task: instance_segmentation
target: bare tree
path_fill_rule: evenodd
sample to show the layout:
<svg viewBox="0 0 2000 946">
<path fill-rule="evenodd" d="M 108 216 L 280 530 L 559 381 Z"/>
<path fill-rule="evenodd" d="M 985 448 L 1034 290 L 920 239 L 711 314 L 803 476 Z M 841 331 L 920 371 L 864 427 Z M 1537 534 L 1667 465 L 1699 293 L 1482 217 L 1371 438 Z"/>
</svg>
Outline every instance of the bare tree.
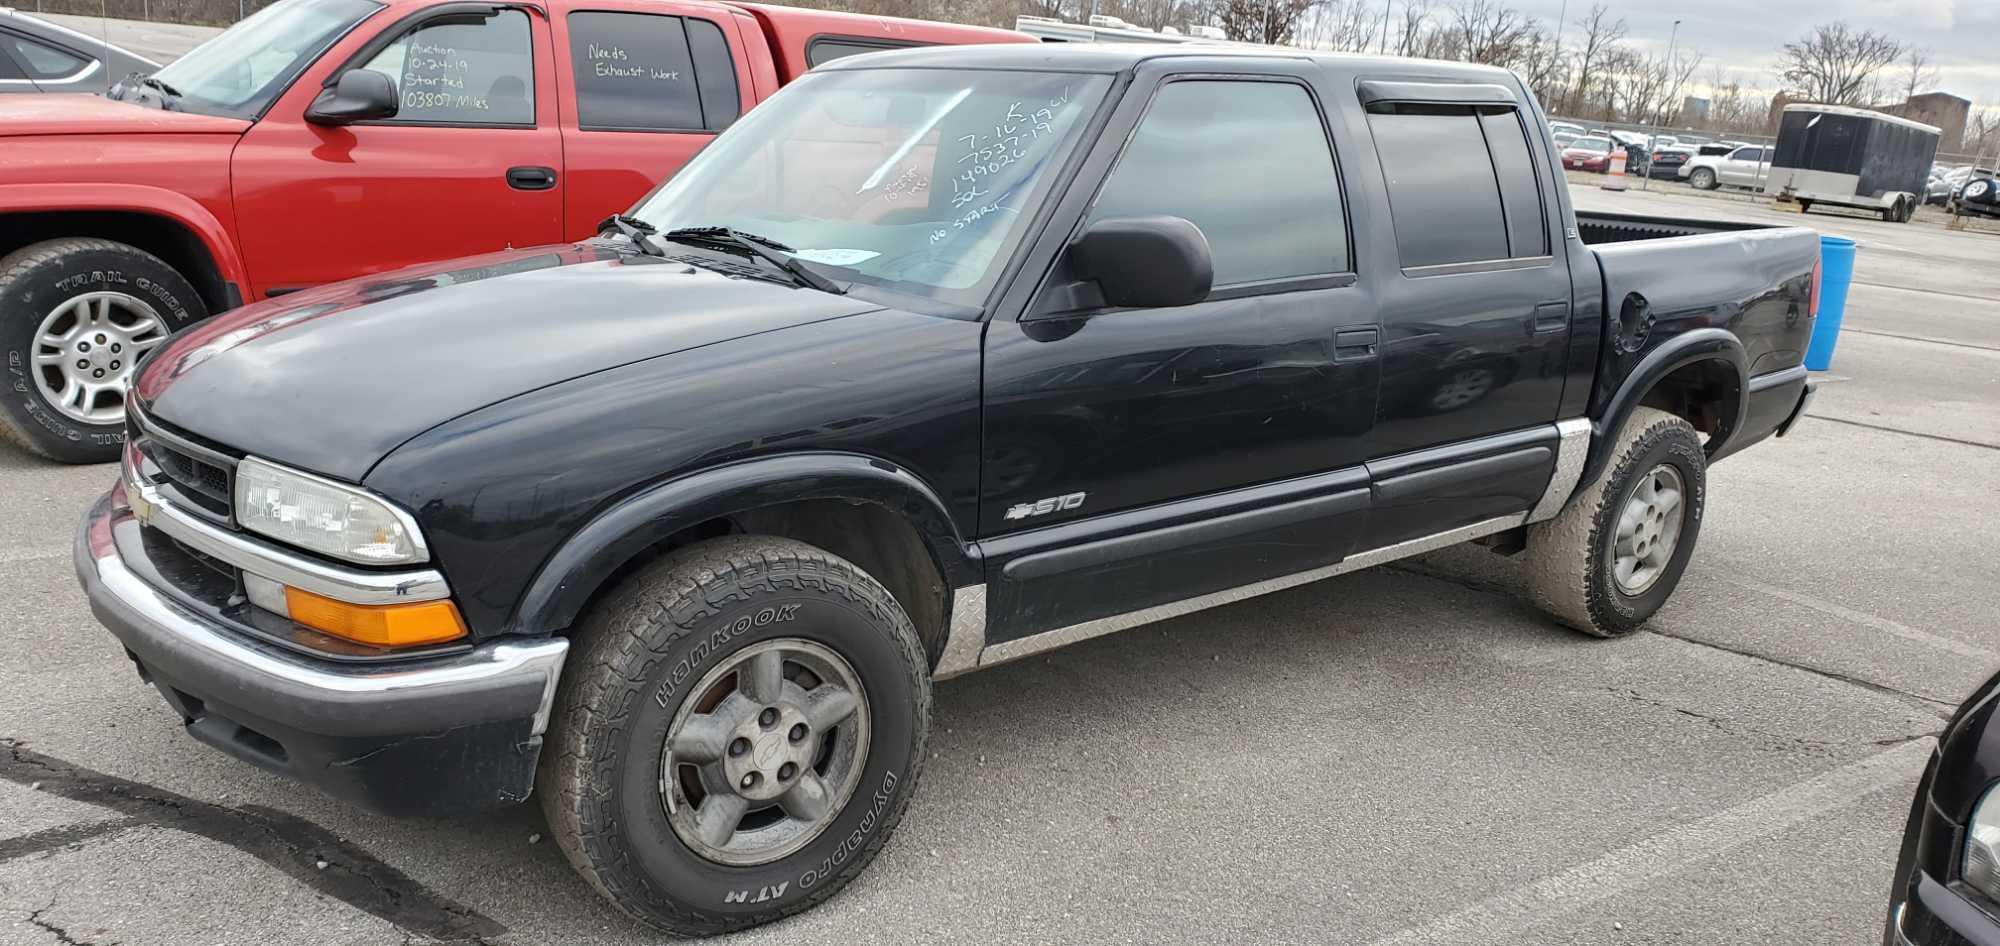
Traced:
<svg viewBox="0 0 2000 946">
<path fill-rule="evenodd" d="M 1973 110 L 1969 116 L 1962 146 L 1965 152 L 1978 156 L 1995 155 L 2000 157 L 2000 106 L 1982 106 Z M 1986 166 L 1991 166 L 1995 158 L 1988 158 Z"/>
<path fill-rule="evenodd" d="M 1299 29 L 1299 43 L 1312 48 L 1348 52 L 1366 52 L 1375 50 L 1382 29 L 1387 25 L 1375 0 L 1323 0 L 1307 12 L 1304 25 Z"/>
<path fill-rule="evenodd" d="M 1783 45 L 1780 76 L 1803 99 L 1814 102 L 1844 105 L 1867 105 L 1874 89 L 1877 74 L 1903 56 L 1903 45 L 1887 36 L 1870 30 L 1854 30 L 1841 21 L 1817 25 L 1802 39 Z"/>
<path fill-rule="evenodd" d="M 1301 21 L 1318 0 L 1229 0 L 1220 11 L 1221 25 L 1230 39 L 1247 42 L 1273 44 L 1290 44 Z"/>
<path fill-rule="evenodd" d="M 1584 118 L 1591 84 L 1595 78 L 1592 70 L 1601 64 L 1608 53 L 1621 43 L 1627 30 L 1623 18 L 1611 19 L 1609 9 L 1602 3 L 1597 3 L 1575 24 L 1583 29 L 1583 36 L 1576 55 L 1577 67 L 1574 89 L 1570 96 L 1569 110 L 1572 115 Z"/>
<path fill-rule="evenodd" d="M 1396 55 L 1415 58 L 1448 58 L 1448 40 L 1445 29 L 1436 16 L 1432 0 L 1410 0 L 1403 7 L 1399 31 L 1395 43 Z"/>
<path fill-rule="evenodd" d="M 1452 0 L 1448 7 L 1449 24 L 1446 28 L 1451 58 L 1472 63 L 1511 66 L 1524 56 L 1538 29 L 1534 21 L 1515 9 L 1493 0 Z"/>
<path fill-rule="evenodd" d="M 1559 97 L 1567 90 L 1569 57 L 1553 36 L 1537 23 L 1521 54 L 1511 66 L 1519 73 L 1539 99 L 1551 108 L 1559 106 Z"/>
<path fill-rule="evenodd" d="M 1940 81 L 1940 74 L 1935 64 L 1932 51 L 1927 48 L 1910 48 L 1903 58 L 1904 70 L 1901 75 L 1902 98 L 1903 102 L 1920 92 L 1936 89 Z"/>
<path fill-rule="evenodd" d="M 1674 124 L 1678 121 L 1683 100 L 1682 91 L 1693 74 L 1705 60 L 1705 55 L 1697 49 L 1676 50 L 1671 60 L 1665 63 L 1669 84 L 1660 114 L 1656 120 L 1657 124 Z"/>
</svg>

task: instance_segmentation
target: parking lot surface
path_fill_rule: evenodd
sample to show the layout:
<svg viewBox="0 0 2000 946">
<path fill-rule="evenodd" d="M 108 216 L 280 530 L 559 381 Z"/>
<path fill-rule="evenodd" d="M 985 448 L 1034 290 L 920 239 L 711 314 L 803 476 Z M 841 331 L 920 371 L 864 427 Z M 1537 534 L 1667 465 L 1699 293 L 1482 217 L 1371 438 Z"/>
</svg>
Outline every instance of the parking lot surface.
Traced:
<svg viewBox="0 0 2000 946">
<path fill-rule="evenodd" d="M 1459 548 L 1127 632 L 940 684 L 928 767 L 910 814 L 871 871 L 821 909 L 735 938 L 743 942 L 962 943 L 1857 943 L 1874 941 L 1910 793 L 1945 712 L 2000 663 L 1996 466 L 2000 450 L 2000 237 L 1817 213 L 1802 222 L 1862 243 L 1833 380 L 1792 435 L 1717 465 L 1698 552 L 1676 596 L 1645 630 L 1616 641 L 1589 640 L 1555 626 L 1521 600 L 1515 563 L 1478 549 Z M 0 568 L 8 600 L 0 618 L 0 943 L 629 943 L 661 939 L 615 914 L 566 866 L 533 805 L 473 819 L 389 822 L 197 746 L 92 619 L 70 572 L 71 526 L 113 470 L 52 466 L 0 445 Z M 1582 208 L 1800 222 L 1759 205 L 1664 192 L 1615 194 L 1573 187 Z"/>
</svg>

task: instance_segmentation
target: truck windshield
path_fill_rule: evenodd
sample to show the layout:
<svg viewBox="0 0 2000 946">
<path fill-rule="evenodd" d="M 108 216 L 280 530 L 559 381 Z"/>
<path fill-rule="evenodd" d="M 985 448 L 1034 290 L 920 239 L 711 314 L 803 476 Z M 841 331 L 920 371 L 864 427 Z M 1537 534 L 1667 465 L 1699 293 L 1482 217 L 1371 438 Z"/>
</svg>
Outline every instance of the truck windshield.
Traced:
<svg viewBox="0 0 2000 946">
<path fill-rule="evenodd" d="M 662 232 L 688 227 L 729 227 L 787 245 L 798 258 L 836 279 L 961 306 L 979 306 L 1088 117 L 1105 95 L 1110 79 L 1094 75 L 1006 71 L 889 69 L 816 71 L 803 77 L 737 122 L 634 212 Z"/>
<path fill-rule="evenodd" d="M 257 118 L 302 70 L 351 28 L 382 5 L 371 0 L 279 0 L 200 45 L 153 75 L 175 96 L 171 107 L 191 111 L 249 119 Z"/>
</svg>

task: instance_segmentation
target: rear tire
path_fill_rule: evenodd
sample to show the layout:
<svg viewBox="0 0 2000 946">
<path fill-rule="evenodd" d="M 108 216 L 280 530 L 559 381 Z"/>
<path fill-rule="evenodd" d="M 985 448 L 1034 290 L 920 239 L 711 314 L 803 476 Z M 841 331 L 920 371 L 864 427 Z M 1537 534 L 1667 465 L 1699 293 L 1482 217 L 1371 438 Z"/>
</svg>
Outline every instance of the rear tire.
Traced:
<svg viewBox="0 0 2000 946">
<path fill-rule="evenodd" d="M 186 279 L 158 257 L 125 244 L 93 238 L 65 238 L 28 245 L 0 259 L 0 364 L 7 368 L 5 387 L 0 389 L 0 437 L 42 456 L 70 464 L 116 461 L 124 439 L 122 383 L 134 375 L 136 357 L 160 345 L 170 333 L 209 316 L 206 304 Z"/>
<path fill-rule="evenodd" d="M 1561 623 L 1592 636 L 1617 637 L 1636 629 L 1662 606 L 1677 585 L 1696 544 L 1705 502 L 1705 453 L 1693 427 L 1683 418 L 1653 408 L 1637 407 L 1627 421 L 1603 473 L 1572 498 L 1557 518 L 1529 527 L 1525 554 L 1531 595 L 1536 604 Z M 1669 509 L 1666 494 L 1669 485 L 1679 494 Z"/>
<path fill-rule="evenodd" d="M 536 785 L 553 837 L 576 869 L 625 914 L 674 935 L 712 935 L 769 922 L 823 902 L 856 877 L 884 846 L 916 786 L 924 754 L 931 698 L 929 667 L 913 625 L 888 591 L 853 564 L 802 542 L 772 537 L 728 536 L 680 549 L 633 575 L 596 605 L 577 631 L 578 641 L 562 679 Z M 832 693 L 847 701 L 844 716 L 827 716 Z"/>
<path fill-rule="evenodd" d="M 1688 180 L 1689 184 L 1698 190 L 1712 190 L 1716 188 L 1716 177 L 1713 170 L 1704 167 L 1693 170 L 1690 174 Z"/>
</svg>

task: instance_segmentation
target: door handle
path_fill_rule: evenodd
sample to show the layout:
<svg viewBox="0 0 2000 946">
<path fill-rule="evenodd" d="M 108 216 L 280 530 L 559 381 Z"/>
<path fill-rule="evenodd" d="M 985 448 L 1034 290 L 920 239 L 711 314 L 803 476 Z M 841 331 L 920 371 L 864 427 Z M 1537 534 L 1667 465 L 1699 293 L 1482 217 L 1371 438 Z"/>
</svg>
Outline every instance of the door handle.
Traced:
<svg viewBox="0 0 2000 946">
<path fill-rule="evenodd" d="M 1339 364 L 1354 363 L 1375 359 L 1380 335 L 1375 327 L 1337 331 L 1334 337 L 1334 363 Z"/>
<path fill-rule="evenodd" d="M 1564 301 L 1537 305 L 1534 312 L 1532 327 L 1533 334 L 1541 334 L 1559 332 L 1567 328 L 1569 321 L 1569 304 Z"/>
<path fill-rule="evenodd" d="M 521 166 L 507 169 L 506 180 L 510 187 L 521 190 L 547 190 L 556 187 L 557 175 L 553 168 L 537 166 Z"/>
</svg>

